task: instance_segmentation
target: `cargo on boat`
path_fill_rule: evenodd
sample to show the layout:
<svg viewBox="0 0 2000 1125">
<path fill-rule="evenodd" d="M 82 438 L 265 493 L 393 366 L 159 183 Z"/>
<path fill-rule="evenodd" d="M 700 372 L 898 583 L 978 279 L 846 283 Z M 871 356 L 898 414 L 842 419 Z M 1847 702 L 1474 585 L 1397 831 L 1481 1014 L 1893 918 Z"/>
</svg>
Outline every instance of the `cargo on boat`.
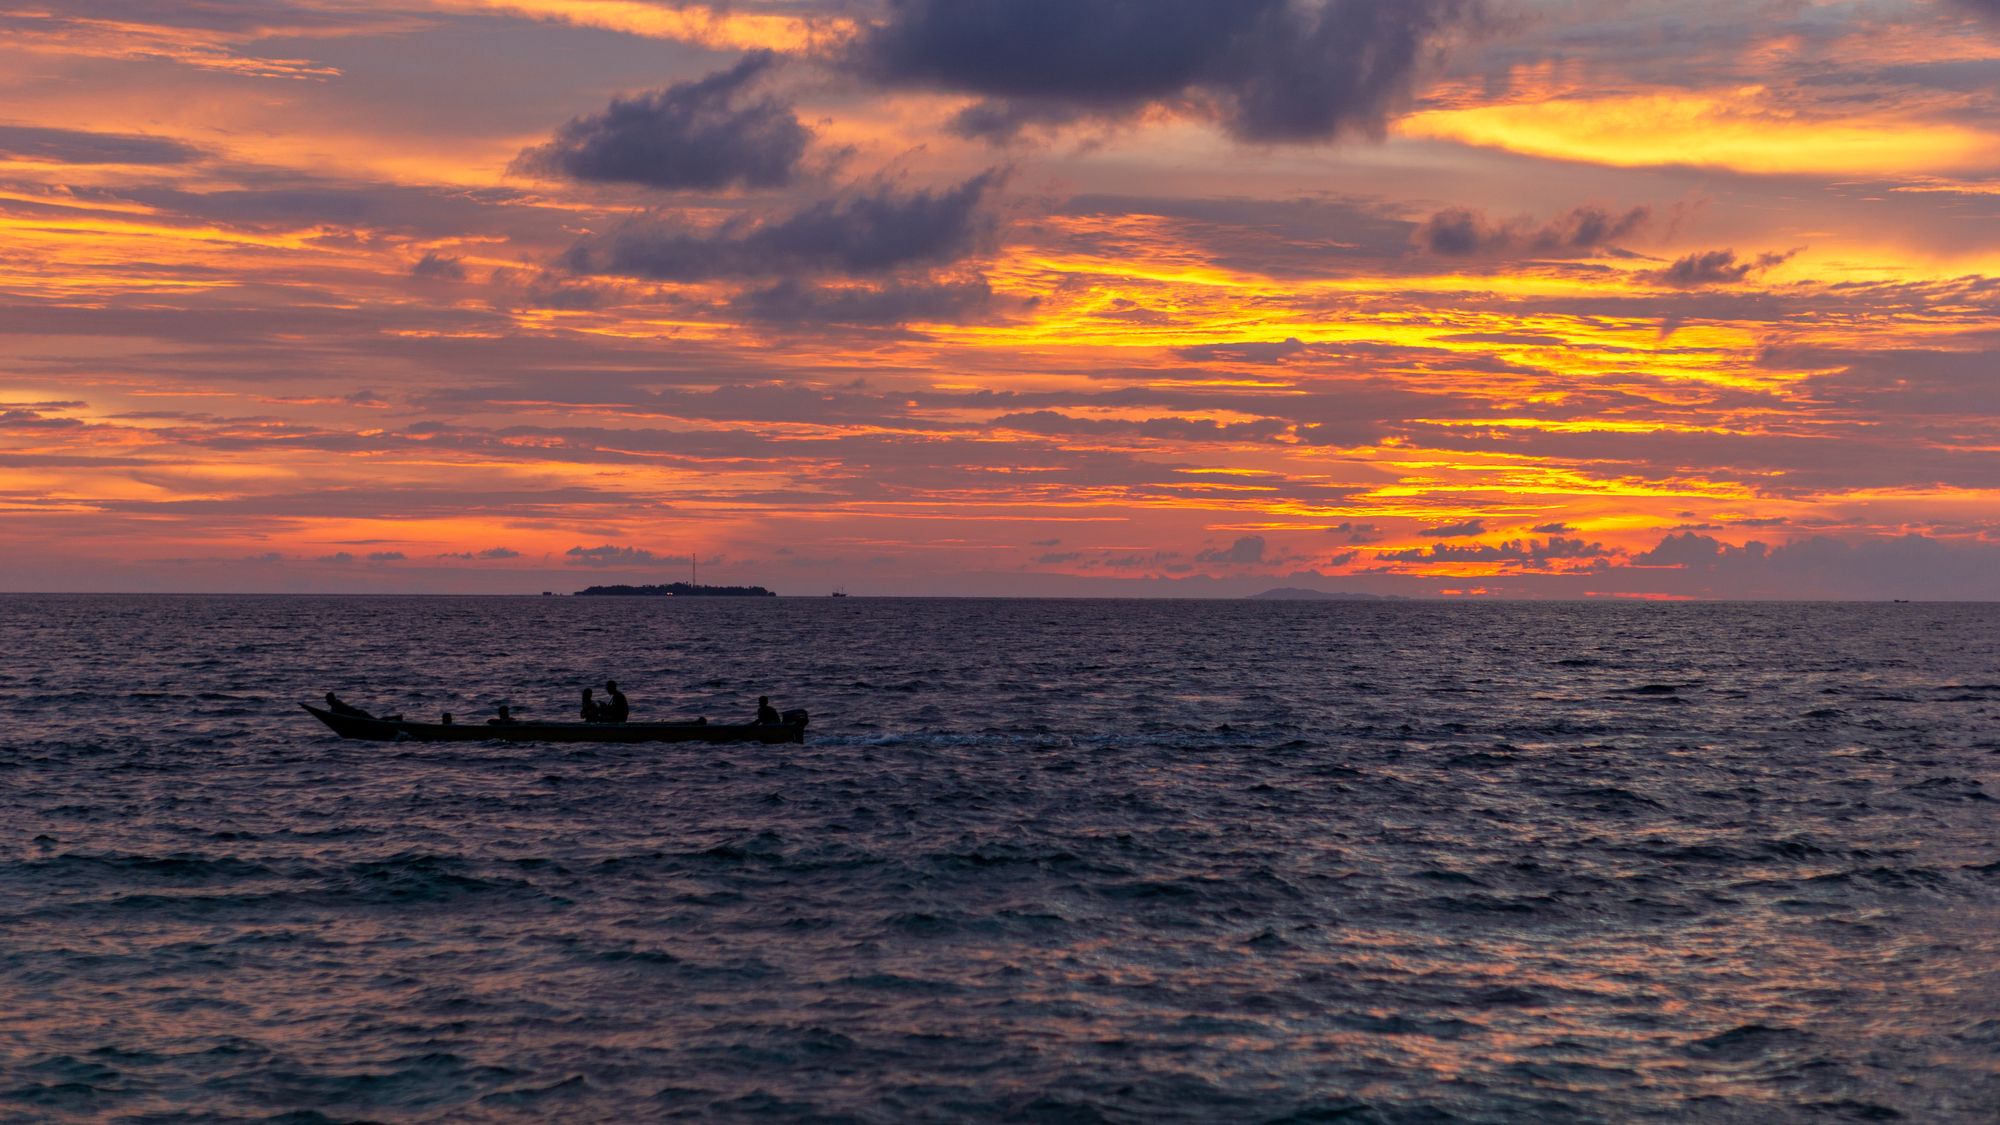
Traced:
<svg viewBox="0 0 2000 1125">
<path fill-rule="evenodd" d="M 805 710 L 785 711 L 779 724 L 709 724 L 704 721 L 644 723 L 536 722 L 531 721 L 448 723 L 418 722 L 395 718 L 378 718 L 343 715 L 308 704 L 300 704 L 342 738 L 375 741 L 486 741 L 616 743 L 663 742 L 711 742 L 802 743 L 809 716 Z"/>
</svg>

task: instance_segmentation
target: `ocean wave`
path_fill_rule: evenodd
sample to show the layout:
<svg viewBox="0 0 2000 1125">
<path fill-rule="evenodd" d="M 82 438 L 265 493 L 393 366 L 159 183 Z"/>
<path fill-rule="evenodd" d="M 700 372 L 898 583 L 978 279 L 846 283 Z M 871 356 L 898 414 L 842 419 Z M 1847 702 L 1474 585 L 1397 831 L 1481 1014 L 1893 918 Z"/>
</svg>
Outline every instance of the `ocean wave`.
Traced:
<svg viewBox="0 0 2000 1125">
<path fill-rule="evenodd" d="M 35 630 L 33 677 L 0 669 L 0 839 L 0 975 L 11 987 L 0 1025 L 0 1119 L 520 1121 L 534 1120 L 1742 1121 L 1881 1116 L 1975 1122 L 2000 1038 L 1984 988 L 2000 949 L 2000 857 L 1991 840 L 1993 610 L 1958 609 L 1922 647 L 1871 631 L 1865 608 L 1377 605 L 1290 611 L 1203 603 L 901 603 L 619 607 L 582 599 L 134 599 L 49 633 L 46 601 L 0 599 L 0 629 Z M 614 674 L 643 714 L 738 714 L 761 693 L 814 713 L 804 745 L 373 745 L 332 738 L 293 705 L 333 689 L 367 707 L 485 715 L 498 697 L 547 714 Z M 132 666 L 103 691 L 106 653 Z"/>
</svg>

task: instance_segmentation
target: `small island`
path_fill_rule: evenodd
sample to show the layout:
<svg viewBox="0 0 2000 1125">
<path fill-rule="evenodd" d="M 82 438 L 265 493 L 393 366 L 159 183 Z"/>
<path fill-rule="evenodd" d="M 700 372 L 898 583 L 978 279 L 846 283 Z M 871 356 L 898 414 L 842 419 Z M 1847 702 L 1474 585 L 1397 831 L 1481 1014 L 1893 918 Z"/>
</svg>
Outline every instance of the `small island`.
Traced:
<svg viewBox="0 0 2000 1125">
<path fill-rule="evenodd" d="M 722 586 L 700 585 L 683 582 L 675 582 L 670 584 L 637 586 L 625 585 L 592 586 L 577 592 L 577 596 L 763 597 L 776 597 L 776 593 L 760 586 Z"/>
</svg>

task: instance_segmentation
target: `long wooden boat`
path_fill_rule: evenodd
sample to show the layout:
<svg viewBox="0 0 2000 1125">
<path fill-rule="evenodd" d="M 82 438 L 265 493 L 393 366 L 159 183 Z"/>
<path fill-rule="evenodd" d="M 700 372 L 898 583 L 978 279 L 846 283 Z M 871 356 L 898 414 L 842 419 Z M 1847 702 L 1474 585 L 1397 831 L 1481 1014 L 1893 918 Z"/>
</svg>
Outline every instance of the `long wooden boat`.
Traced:
<svg viewBox="0 0 2000 1125">
<path fill-rule="evenodd" d="M 622 743 L 655 742 L 712 742 L 802 743 L 809 716 L 804 710 L 787 711 L 781 724 L 710 724 L 703 722 L 641 723 L 532 722 L 488 723 L 435 723 L 341 715 L 306 703 L 300 705 L 342 738 L 375 741 L 484 741 Z"/>
</svg>

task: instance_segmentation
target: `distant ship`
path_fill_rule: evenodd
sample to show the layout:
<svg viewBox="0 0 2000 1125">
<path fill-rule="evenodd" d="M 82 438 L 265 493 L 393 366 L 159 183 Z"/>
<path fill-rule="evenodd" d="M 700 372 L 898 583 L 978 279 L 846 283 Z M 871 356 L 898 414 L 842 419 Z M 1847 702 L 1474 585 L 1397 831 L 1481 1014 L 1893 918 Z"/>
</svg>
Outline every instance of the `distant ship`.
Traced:
<svg viewBox="0 0 2000 1125">
<path fill-rule="evenodd" d="M 686 597 L 776 597 L 776 593 L 760 586 L 713 586 L 682 582 L 668 584 L 635 586 L 627 585 L 593 586 L 577 592 L 577 596 L 663 596 Z"/>
<path fill-rule="evenodd" d="M 830 596 L 838 598 L 843 598 L 848 596 L 843 587 L 834 590 Z"/>
</svg>

